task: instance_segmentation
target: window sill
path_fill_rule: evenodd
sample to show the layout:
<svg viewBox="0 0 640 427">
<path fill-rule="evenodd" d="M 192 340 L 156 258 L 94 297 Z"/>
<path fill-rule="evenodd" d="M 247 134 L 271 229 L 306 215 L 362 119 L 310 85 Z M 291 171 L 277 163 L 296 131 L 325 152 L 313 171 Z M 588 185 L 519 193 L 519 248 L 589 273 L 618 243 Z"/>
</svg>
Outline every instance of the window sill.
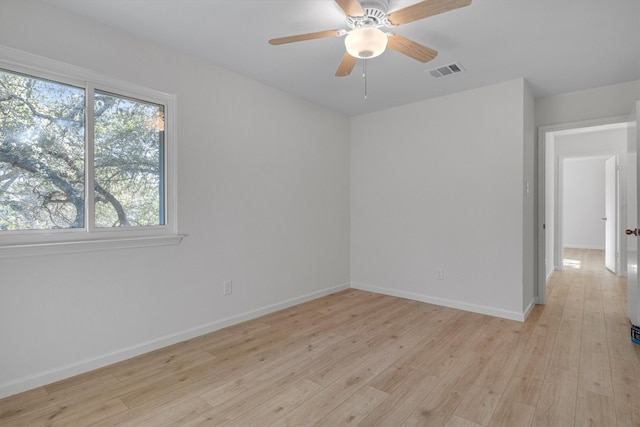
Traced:
<svg viewBox="0 0 640 427">
<path fill-rule="evenodd" d="M 7 258 L 79 253 L 108 250 L 174 245 L 179 244 L 185 235 L 167 235 L 165 236 L 139 237 L 129 237 L 102 239 L 69 241 L 40 243 L 16 244 L 0 245 L 0 258 Z"/>
</svg>

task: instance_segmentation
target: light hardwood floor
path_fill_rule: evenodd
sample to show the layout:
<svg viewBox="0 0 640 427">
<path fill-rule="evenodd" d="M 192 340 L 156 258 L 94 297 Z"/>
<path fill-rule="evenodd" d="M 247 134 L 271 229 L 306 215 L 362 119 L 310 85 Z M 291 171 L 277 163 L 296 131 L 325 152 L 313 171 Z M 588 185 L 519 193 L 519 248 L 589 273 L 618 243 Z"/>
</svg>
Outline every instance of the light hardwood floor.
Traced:
<svg viewBox="0 0 640 427">
<path fill-rule="evenodd" d="M 640 347 L 630 342 L 626 306 L 626 283 L 604 269 L 600 251 L 566 250 L 565 257 L 572 260 L 565 271 L 555 273 L 548 286 L 548 305 L 536 306 L 526 322 L 520 323 L 357 290 L 344 291 L 79 376 L 0 400 L 0 424 L 4 426 L 26 425 L 103 426 L 187 426 L 198 425 L 225 426 L 342 426 L 553 426 L 640 426 Z"/>
</svg>

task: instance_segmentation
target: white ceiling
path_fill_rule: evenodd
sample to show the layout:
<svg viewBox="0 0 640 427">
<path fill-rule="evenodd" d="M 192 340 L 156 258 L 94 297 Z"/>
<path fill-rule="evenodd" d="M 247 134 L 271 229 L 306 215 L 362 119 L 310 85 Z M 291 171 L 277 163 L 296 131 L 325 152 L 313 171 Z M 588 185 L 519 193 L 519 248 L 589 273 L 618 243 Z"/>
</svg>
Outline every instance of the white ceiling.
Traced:
<svg viewBox="0 0 640 427">
<path fill-rule="evenodd" d="M 287 92 L 349 115 L 356 115 L 521 77 L 526 78 L 537 97 L 640 79 L 640 0 L 476 0 L 469 6 L 398 27 L 393 31 L 439 51 L 439 56 L 425 65 L 390 49 L 367 63 L 368 99 L 364 99 L 361 61 L 349 77 L 334 77 L 335 72 L 344 52 L 343 38 L 322 39 L 277 46 L 268 45 L 268 39 L 329 29 L 346 28 L 344 14 L 334 0 L 43 0 L 49 3 L 142 37 L 189 53 Z M 447 78 L 435 79 L 425 71 L 456 61 L 461 64 L 466 72 Z M 417 0 L 390 0 L 390 12 L 412 4 Z"/>
</svg>

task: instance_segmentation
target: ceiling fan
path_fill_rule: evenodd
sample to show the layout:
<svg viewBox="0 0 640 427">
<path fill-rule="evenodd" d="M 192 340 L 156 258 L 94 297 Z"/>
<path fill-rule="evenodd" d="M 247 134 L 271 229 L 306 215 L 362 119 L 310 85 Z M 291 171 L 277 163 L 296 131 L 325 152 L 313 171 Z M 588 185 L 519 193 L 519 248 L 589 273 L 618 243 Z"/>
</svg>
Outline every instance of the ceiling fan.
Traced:
<svg viewBox="0 0 640 427">
<path fill-rule="evenodd" d="M 322 38 L 346 36 L 345 43 L 346 51 L 336 72 L 335 76 L 348 76 L 352 71 L 358 58 L 367 59 L 380 55 L 388 47 L 421 62 L 425 63 L 435 58 L 438 52 L 428 47 L 397 34 L 383 32 L 381 28 L 391 28 L 412 22 L 469 5 L 472 0 L 424 0 L 407 7 L 388 13 L 388 0 L 335 0 L 344 12 L 346 16 L 346 23 L 349 29 L 328 30 L 273 39 L 269 40 L 270 45 L 277 45 Z"/>
</svg>

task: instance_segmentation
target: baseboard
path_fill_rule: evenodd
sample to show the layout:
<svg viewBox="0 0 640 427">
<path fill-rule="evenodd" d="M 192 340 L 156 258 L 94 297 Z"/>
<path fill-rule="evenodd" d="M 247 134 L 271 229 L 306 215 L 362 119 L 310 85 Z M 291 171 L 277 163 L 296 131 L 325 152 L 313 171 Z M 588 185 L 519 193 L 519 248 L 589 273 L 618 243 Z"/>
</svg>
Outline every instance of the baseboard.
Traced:
<svg viewBox="0 0 640 427">
<path fill-rule="evenodd" d="M 534 299 L 528 306 L 525 310 L 524 313 L 524 317 L 523 321 L 527 319 L 533 309 L 537 303 L 535 297 Z"/>
<path fill-rule="evenodd" d="M 0 385 L 0 398 L 6 397 L 83 373 L 106 366 L 202 335 L 283 309 L 319 298 L 326 295 L 350 288 L 350 284 L 347 283 L 325 289 L 278 303 L 216 321 L 180 332 L 172 334 L 93 358 L 70 364 L 4 383 Z"/>
<path fill-rule="evenodd" d="M 385 288 L 359 283 L 351 283 L 351 288 L 392 296 L 403 298 L 466 311 L 498 317 L 522 322 L 526 320 L 527 312 L 517 312 L 505 310 L 458 301 L 401 291 L 395 289 Z M 530 311 L 533 305 L 527 310 Z"/>
<path fill-rule="evenodd" d="M 557 269 L 553 269 L 547 274 L 546 279 L 547 284 L 551 278 L 555 270 Z"/>
</svg>

